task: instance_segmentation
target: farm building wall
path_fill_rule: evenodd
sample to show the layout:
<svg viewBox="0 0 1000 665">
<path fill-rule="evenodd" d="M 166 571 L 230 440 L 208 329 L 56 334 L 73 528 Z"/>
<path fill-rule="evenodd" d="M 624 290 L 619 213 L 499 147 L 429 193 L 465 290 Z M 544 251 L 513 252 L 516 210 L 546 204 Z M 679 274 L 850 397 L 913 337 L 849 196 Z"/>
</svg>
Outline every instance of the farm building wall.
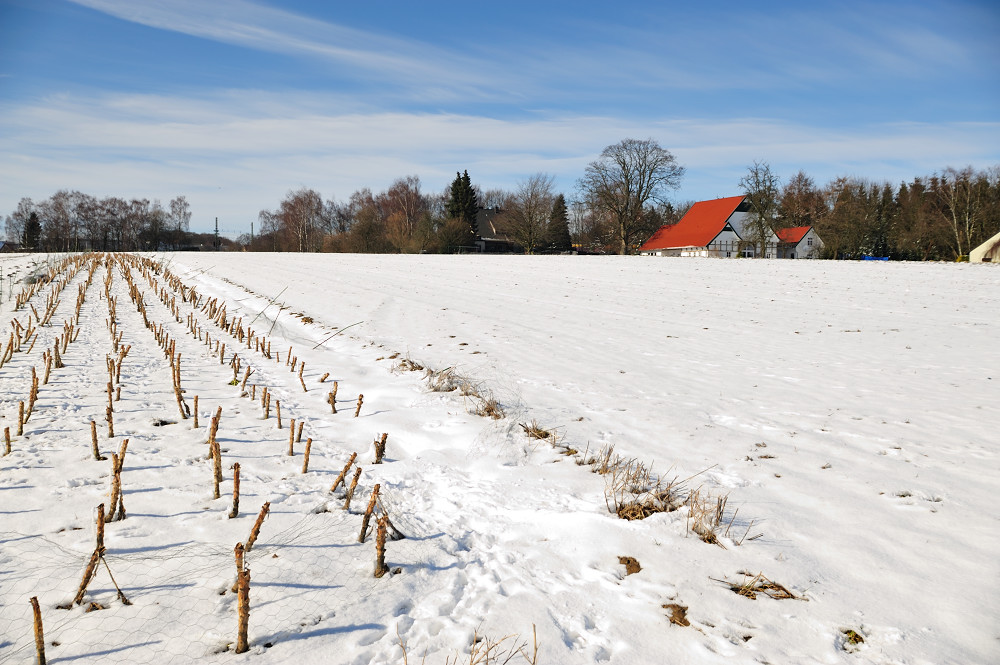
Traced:
<svg viewBox="0 0 1000 665">
<path fill-rule="evenodd" d="M 971 251 L 969 257 L 969 261 L 974 263 L 987 262 L 1000 263 L 1000 232 L 988 240 Z"/>
<path fill-rule="evenodd" d="M 779 245 L 777 257 L 784 259 L 814 259 L 819 258 L 823 245 L 822 241 L 814 229 L 810 229 L 795 245 L 784 244 Z"/>
</svg>

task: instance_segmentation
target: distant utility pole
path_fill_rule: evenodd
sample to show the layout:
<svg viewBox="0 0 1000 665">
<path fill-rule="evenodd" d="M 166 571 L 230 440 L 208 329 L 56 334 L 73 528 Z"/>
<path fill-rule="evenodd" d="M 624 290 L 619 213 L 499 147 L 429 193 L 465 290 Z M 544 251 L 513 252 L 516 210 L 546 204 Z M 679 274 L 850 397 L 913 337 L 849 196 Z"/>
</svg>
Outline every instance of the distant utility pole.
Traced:
<svg viewBox="0 0 1000 665">
<path fill-rule="evenodd" d="M 214 239 L 213 244 L 215 251 L 220 251 L 221 241 L 219 237 L 218 219 L 216 216 L 215 221 Z"/>
</svg>

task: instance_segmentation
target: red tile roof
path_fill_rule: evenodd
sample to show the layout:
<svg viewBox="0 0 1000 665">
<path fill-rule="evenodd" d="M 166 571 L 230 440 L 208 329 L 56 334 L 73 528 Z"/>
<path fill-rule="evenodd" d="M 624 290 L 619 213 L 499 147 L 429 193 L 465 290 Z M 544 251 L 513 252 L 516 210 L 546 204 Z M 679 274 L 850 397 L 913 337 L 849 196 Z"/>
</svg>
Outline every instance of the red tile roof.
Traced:
<svg viewBox="0 0 1000 665">
<path fill-rule="evenodd" d="M 677 224 L 661 226 L 645 244 L 640 247 L 640 251 L 645 251 L 684 247 L 705 247 L 725 228 L 726 222 L 744 199 L 743 195 L 695 203 Z"/>
<path fill-rule="evenodd" d="M 810 226 L 800 226 L 798 227 L 793 227 L 780 229 L 775 232 L 781 242 L 798 244 L 806 234 L 812 227 Z"/>
</svg>

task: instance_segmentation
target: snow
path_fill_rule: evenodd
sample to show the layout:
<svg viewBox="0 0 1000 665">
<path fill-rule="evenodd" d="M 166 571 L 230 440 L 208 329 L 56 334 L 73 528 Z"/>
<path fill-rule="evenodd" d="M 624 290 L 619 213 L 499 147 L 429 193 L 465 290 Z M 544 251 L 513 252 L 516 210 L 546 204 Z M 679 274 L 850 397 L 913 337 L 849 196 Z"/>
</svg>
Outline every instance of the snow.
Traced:
<svg viewBox="0 0 1000 665">
<path fill-rule="evenodd" d="M 97 267 L 80 311 L 78 336 L 39 391 L 36 409 L 0 465 L 0 662 L 28 662 L 34 651 L 29 597 L 39 597 L 49 662 L 377 663 L 415 661 L 467 660 L 474 636 L 513 645 L 538 639 L 538 663 L 987 663 L 1000 661 L 999 526 L 990 506 L 998 488 L 997 424 L 1000 420 L 1000 270 L 990 265 L 691 260 L 636 257 L 399 256 L 184 253 L 146 256 L 161 266 L 152 283 L 132 266 L 150 321 L 176 340 L 185 402 L 199 396 L 200 427 L 179 416 L 168 359 L 132 301 L 119 264 L 112 267 L 117 327 L 131 348 L 122 365 L 120 402 L 114 402 L 115 438 L 106 438 L 106 355 L 114 355 L 104 289 L 108 264 Z M 728 498 L 718 544 L 705 543 L 692 531 L 690 506 L 629 522 L 608 511 L 605 489 L 613 474 L 594 474 L 583 459 L 612 444 L 620 458 L 636 460 L 688 494 Z M 51 324 L 0 369 L 0 424 L 16 432 L 18 401 L 27 400 L 32 366 L 44 375 L 43 356 L 71 319 L 85 268 L 64 289 Z M 111 460 L 95 461 L 90 451 L 90 420 L 97 421 L 101 453 L 109 458 L 129 438 L 122 479 L 127 519 L 106 524 L 106 562 L 131 605 L 121 603 L 103 563 L 79 607 L 57 609 L 73 600 L 95 542 L 95 508 L 109 499 Z M 264 501 L 271 509 L 247 561 L 251 572 L 249 653 L 234 654 L 237 621 L 233 546 L 244 541 Z M 376 482 L 392 522 L 407 538 L 387 542 L 388 576 L 374 578 L 375 536 L 357 543 L 363 512 Z M 65 257 L 1 256 L 3 334 L 35 317 L 30 308 L 13 309 L 14 280 Z M 454 373 L 474 392 L 497 400 L 507 415 L 499 421 L 473 413 L 483 400 L 460 392 L 433 392 L 422 371 L 406 371 L 403 360 Z M 269 359 L 214 326 L 203 306 L 211 297 L 226 303 L 227 314 L 269 339 L 281 360 Z M 210 416 L 222 406 L 219 440 L 225 470 L 220 499 L 213 499 L 207 435 Z M 726 583 L 750 580 L 759 573 L 788 589 L 797 599 L 737 596 Z M 328 490 L 354 451 L 363 470 L 349 513 L 342 510 L 344 489 Z M 232 352 L 253 368 L 254 403 L 233 382 Z M 263 417 L 259 392 L 265 384 L 281 404 L 283 424 Z M 241 464 L 240 514 L 230 520 L 233 462 Z M 521 425 L 535 423 L 556 433 L 556 445 L 527 437 Z M 168 271 L 201 296 L 196 307 L 166 283 Z M 305 422 L 302 440 L 288 457 L 288 418 Z M 306 393 L 286 363 L 288 347 L 304 367 Z M 211 335 L 212 348 L 187 331 L 189 314 Z M 687 607 L 688 627 L 670 623 L 669 603 Z M 375 466 L 373 439 L 388 433 L 385 462 Z M 30 301 L 42 316 L 53 284 L 46 284 Z M 627 576 L 621 556 L 637 558 L 642 571 Z M 313 440 L 308 472 L 301 472 L 306 437 Z M 159 298 L 161 288 L 176 299 L 176 317 Z M 337 380 L 337 415 L 325 400 Z M 863 635 L 863 644 L 848 644 L 848 629 Z M 221 365 L 214 340 L 228 345 Z"/>
</svg>

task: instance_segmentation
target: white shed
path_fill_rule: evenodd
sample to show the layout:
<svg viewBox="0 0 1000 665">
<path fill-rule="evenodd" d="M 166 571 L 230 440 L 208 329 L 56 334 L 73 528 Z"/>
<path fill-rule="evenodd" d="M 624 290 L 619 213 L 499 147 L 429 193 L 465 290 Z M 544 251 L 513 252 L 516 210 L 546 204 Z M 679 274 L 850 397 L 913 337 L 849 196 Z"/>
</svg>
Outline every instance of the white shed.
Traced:
<svg viewBox="0 0 1000 665">
<path fill-rule="evenodd" d="M 779 258 L 796 259 L 806 259 L 819 258 L 823 245 L 822 241 L 812 226 L 800 226 L 780 229 L 776 232 L 780 240 L 779 249 Z"/>
<path fill-rule="evenodd" d="M 998 233 L 984 243 L 972 250 L 969 255 L 969 262 L 974 263 L 991 262 L 1000 263 L 1000 233 Z"/>
</svg>

